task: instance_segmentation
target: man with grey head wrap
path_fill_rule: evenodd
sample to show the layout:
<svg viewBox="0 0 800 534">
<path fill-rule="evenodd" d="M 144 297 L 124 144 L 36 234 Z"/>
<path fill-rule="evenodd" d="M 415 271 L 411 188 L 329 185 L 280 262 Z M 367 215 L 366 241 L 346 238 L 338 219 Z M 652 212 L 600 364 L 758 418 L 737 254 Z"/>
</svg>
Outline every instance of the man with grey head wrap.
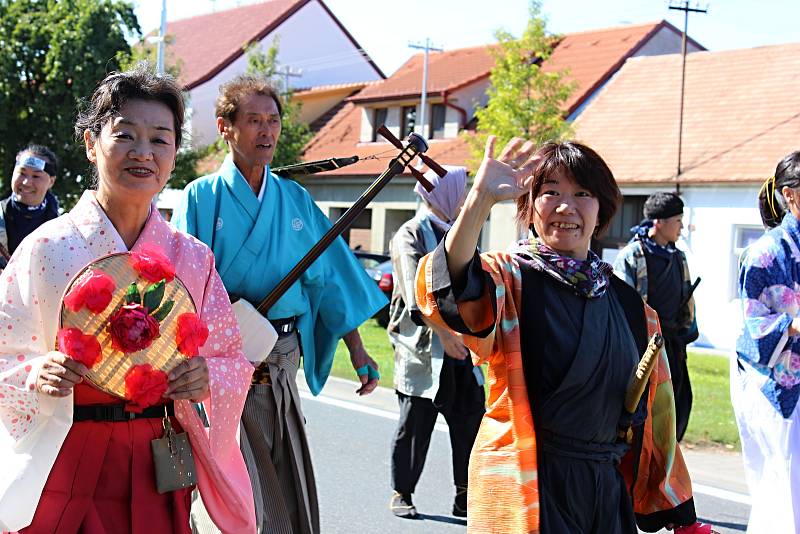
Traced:
<svg viewBox="0 0 800 534">
<path fill-rule="evenodd" d="M 418 214 L 400 227 L 390 243 L 395 282 L 390 307 L 388 331 L 395 353 L 395 387 L 400 407 L 400 418 L 392 448 L 392 481 L 394 492 L 389 506 L 397 517 L 416 518 L 417 512 L 411 497 L 421 474 L 437 415 L 442 412 L 448 424 L 452 451 L 455 491 L 452 514 L 461 517 L 466 517 L 467 471 L 469 457 L 485 408 L 482 372 L 471 364 L 469 352 L 456 335 L 429 324 L 423 319 L 415 300 L 415 280 L 418 263 L 423 256 L 434 250 L 456 218 L 463 203 L 466 184 L 466 168 L 446 166 L 447 174 L 443 179 L 429 171 L 425 176 L 436 186 L 430 192 L 417 185 L 414 189 L 425 205 Z"/>
</svg>

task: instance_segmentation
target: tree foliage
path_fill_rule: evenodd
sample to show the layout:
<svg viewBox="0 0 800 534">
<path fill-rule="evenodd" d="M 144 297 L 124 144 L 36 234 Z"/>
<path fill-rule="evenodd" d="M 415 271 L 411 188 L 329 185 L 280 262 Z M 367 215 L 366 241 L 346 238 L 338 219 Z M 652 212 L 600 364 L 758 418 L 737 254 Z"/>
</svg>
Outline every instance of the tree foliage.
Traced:
<svg viewBox="0 0 800 534">
<path fill-rule="evenodd" d="M 271 45 L 266 51 L 262 51 L 257 43 L 252 43 L 245 48 L 248 62 L 247 73 L 266 77 L 283 96 L 282 130 L 271 166 L 276 167 L 300 163 L 305 145 L 310 141 L 312 134 L 307 124 L 300 121 L 301 104 L 293 100 L 292 91 L 278 69 L 277 58 L 279 47 L 279 42 L 276 36 Z"/>
<path fill-rule="evenodd" d="M 467 138 L 478 161 L 482 158 L 486 139 L 490 135 L 497 136 L 497 146 L 501 147 L 514 136 L 530 139 L 538 143 L 563 138 L 571 134 L 571 126 L 564 118 L 564 104 L 576 86 L 566 81 L 567 71 L 545 71 L 540 67 L 551 55 L 558 39 L 546 32 L 546 21 L 541 12 L 540 1 L 534 0 L 530 2 L 528 23 L 521 37 L 517 39 L 503 29 L 495 32 L 498 44 L 491 52 L 495 60 L 495 65 L 491 72 L 487 106 L 476 111 L 477 125 L 477 135 L 468 134 Z"/>
<path fill-rule="evenodd" d="M 244 48 L 247 60 L 246 73 L 264 77 L 269 80 L 278 92 L 283 95 L 282 130 L 271 165 L 275 167 L 299 163 L 305 146 L 313 135 L 308 126 L 299 120 L 301 104 L 292 100 L 292 93 L 281 74 L 277 64 L 278 46 L 279 42 L 277 36 L 270 47 L 265 51 L 261 49 L 258 43 L 251 43 Z M 222 138 L 218 138 L 207 147 L 185 148 L 179 151 L 175 167 L 170 182 L 170 188 L 182 188 L 198 175 L 197 168 L 202 162 L 203 167 L 217 166 L 223 161 L 227 151 L 226 143 Z"/>
<path fill-rule="evenodd" d="M 130 51 L 126 36 L 140 35 L 140 29 L 131 5 L 121 0 L 0 0 L 0 172 L 3 197 L 10 191 L 10 178 L 17 151 L 31 142 L 50 146 L 60 159 L 60 167 L 54 191 L 64 206 L 69 208 L 87 186 L 90 169 L 82 144 L 75 142 L 72 129 L 80 100 L 91 95 L 97 83 L 110 71 L 117 70 Z"/>
</svg>

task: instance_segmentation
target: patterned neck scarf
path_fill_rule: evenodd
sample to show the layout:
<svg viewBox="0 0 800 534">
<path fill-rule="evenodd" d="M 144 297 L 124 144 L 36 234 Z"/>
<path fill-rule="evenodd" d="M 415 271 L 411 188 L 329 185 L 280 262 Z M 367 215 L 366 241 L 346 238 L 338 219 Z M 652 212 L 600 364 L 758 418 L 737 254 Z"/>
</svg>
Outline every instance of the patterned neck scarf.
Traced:
<svg viewBox="0 0 800 534">
<path fill-rule="evenodd" d="M 580 260 L 561 255 L 537 239 L 520 241 L 511 248 L 510 252 L 531 267 L 552 277 L 558 281 L 572 288 L 577 294 L 586 298 L 599 298 L 604 294 L 609 284 L 610 276 L 614 273 L 611 265 L 601 260 L 591 249 L 586 260 Z"/>
<path fill-rule="evenodd" d="M 36 215 L 39 213 L 29 213 L 32 212 L 43 212 L 47 206 L 48 202 L 49 191 L 45 196 L 42 203 L 36 206 L 30 206 L 23 203 L 21 201 L 17 194 L 12 192 L 11 198 L 11 202 L 14 208 L 21 212 L 26 212 L 30 215 Z"/>
<path fill-rule="evenodd" d="M 653 221 L 646 219 L 641 221 L 638 225 L 631 228 L 631 232 L 634 234 L 631 241 L 639 240 L 648 252 L 666 259 L 670 259 L 677 250 L 674 243 L 669 243 L 665 246 L 658 244 L 653 238 L 649 236 L 649 232 L 653 225 Z"/>
</svg>

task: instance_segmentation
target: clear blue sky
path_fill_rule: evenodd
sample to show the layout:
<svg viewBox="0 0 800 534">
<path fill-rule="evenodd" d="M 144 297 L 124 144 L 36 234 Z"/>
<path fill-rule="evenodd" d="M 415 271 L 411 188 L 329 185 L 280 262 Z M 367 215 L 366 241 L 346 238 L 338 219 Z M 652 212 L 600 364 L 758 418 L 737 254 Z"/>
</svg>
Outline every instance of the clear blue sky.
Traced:
<svg viewBox="0 0 800 534">
<path fill-rule="evenodd" d="M 522 31 L 527 18 L 528 0 L 323 0 L 330 9 L 385 73 L 390 76 L 414 51 L 407 44 L 430 37 L 436 46 L 451 49 L 494 42 L 494 31 L 501 27 L 518 36 Z M 711 50 L 742 48 L 800 41 L 800 0 L 713 0 L 705 2 L 691 2 L 692 7 L 708 8 L 708 14 L 689 14 L 689 35 Z M 548 29 L 556 34 L 666 19 L 679 28 L 683 28 L 683 13 L 669 10 L 669 0 L 544 0 L 543 10 L 548 19 Z M 168 19 L 172 20 L 253 3 L 253 0 L 167 0 Z M 139 0 L 134 2 L 142 29 L 146 32 L 159 26 L 161 0 Z"/>
</svg>

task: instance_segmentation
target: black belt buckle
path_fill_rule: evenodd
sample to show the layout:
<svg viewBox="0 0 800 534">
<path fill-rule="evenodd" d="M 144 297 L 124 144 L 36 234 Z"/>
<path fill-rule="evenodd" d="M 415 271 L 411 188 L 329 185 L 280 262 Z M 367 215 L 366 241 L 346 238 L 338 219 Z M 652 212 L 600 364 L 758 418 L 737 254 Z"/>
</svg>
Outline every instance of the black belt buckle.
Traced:
<svg viewBox="0 0 800 534">
<path fill-rule="evenodd" d="M 286 318 L 274 320 L 270 320 L 270 322 L 275 329 L 279 336 L 287 335 L 295 330 L 296 317 L 290 317 Z"/>
</svg>

